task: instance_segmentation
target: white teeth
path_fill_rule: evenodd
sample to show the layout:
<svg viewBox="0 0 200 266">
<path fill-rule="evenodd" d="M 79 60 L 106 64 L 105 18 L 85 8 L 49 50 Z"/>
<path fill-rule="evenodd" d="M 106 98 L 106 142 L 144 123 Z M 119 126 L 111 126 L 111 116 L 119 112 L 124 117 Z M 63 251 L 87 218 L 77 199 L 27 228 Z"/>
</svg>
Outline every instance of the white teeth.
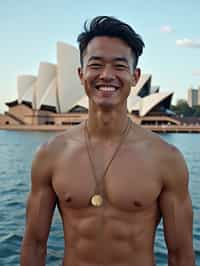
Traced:
<svg viewBox="0 0 200 266">
<path fill-rule="evenodd" d="M 104 87 L 106 86 L 102 87 L 104 86 L 98 88 L 100 89 L 98 90 L 103 91 L 115 91 L 116 90 L 115 87 Z"/>
</svg>

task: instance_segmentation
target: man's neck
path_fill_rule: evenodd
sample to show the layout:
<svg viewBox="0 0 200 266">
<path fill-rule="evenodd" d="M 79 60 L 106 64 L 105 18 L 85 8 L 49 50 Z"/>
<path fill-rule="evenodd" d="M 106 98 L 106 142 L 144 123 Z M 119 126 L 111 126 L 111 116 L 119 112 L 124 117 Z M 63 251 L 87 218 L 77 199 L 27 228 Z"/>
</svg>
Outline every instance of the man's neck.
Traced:
<svg viewBox="0 0 200 266">
<path fill-rule="evenodd" d="M 118 139 L 123 133 L 127 126 L 128 120 L 127 112 L 126 107 L 112 108 L 114 109 L 107 110 L 103 110 L 100 108 L 92 108 L 92 106 L 89 110 L 88 117 L 87 125 L 90 136 L 92 136 L 103 140 L 104 139 L 109 139 L 109 140 L 113 139 Z"/>
</svg>

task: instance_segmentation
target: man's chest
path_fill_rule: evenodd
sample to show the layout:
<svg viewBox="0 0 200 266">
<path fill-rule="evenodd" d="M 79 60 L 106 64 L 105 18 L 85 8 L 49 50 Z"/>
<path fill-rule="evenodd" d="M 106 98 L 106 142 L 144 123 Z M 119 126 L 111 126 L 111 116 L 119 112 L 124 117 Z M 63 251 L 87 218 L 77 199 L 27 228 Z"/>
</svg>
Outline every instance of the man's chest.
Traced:
<svg viewBox="0 0 200 266">
<path fill-rule="evenodd" d="M 159 181 L 159 174 L 156 168 L 155 162 L 149 160 L 144 156 L 139 155 L 135 156 L 130 152 L 121 151 L 121 153 L 116 156 L 108 168 L 107 173 L 105 170 L 109 163 L 109 158 L 103 158 L 103 156 L 97 156 L 91 160 L 88 158 L 87 153 L 81 152 L 68 154 L 61 159 L 56 167 L 53 179 L 53 186 L 56 193 L 61 204 L 67 207 L 74 208 L 84 208 L 89 206 L 92 196 L 97 192 L 101 194 L 106 202 L 117 208 L 124 210 L 131 210 L 147 208 L 156 202 L 161 190 L 161 185 Z"/>
</svg>

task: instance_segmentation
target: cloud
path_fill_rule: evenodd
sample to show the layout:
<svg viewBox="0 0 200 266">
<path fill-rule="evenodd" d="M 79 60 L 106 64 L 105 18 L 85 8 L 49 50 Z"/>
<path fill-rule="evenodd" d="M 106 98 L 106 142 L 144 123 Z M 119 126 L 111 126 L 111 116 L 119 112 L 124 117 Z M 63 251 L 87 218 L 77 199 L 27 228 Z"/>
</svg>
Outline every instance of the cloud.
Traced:
<svg viewBox="0 0 200 266">
<path fill-rule="evenodd" d="M 169 33 L 173 32 L 173 30 L 171 26 L 169 25 L 165 25 L 161 27 L 160 30 L 161 32 L 165 33 Z"/>
<path fill-rule="evenodd" d="M 199 76 L 200 78 L 200 69 L 196 70 L 194 70 L 192 74 L 194 75 L 192 76 Z"/>
<path fill-rule="evenodd" d="M 180 47 L 196 48 L 200 48 L 200 40 L 196 41 L 198 40 L 195 41 L 187 38 L 183 38 L 185 39 L 176 40 L 176 45 Z"/>
</svg>

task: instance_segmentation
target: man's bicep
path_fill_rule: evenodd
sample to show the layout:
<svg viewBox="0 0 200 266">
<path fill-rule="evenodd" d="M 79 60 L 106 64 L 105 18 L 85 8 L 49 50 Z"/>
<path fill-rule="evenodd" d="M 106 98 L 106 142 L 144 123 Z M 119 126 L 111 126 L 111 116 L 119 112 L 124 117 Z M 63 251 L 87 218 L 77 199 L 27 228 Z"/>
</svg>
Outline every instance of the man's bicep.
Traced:
<svg viewBox="0 0 200 266">
<path fill-rule="evenodd" d="M 47 188 L 37 192 L 38 193 L 30 193 L 28 199 L 27 203 L 26 220 L 26 232 L 30 238 L 34 239 L 39 242 L 39 241 L 44 242 L 47 240 L 51 223 L 52 218 L 55 207 L 55 197 L 54 193 Z"/>
<path fill-rule="evenodd" d="M 163 218 L 163 222 L 165 239 L 167 244 L 168 250 L 173 252 L 179 249 L 187 249 L 187 246 L 191 248 L 192 244 L 192 224 L 193 218 L 191 201 L 190 197 L 188 193 L 183 200 L 180 200 L 177 195 L 173 195 L 173 193 L 163 191 L 160 197 L 160 205 L 161 211 Z"/>
<path fill-rule="evenodd" d="M 51 184 L 51 168 L 46 155 L 44 151 L 40 150 L 37 154 L 34 160 L 32 165 L 31 176 L 31 191 L 28 197 L 27 205 L 26 218 L 26 237 L 31 238 L 39 242 L 44 242 L 47 240 L 51 223 L 52 218 L 55 207 L 56 201 L 56 196 Z"/>
<path fill-rule="evenodd" d="M 169 170 L 166 173 L 166 177 L 164 180 L 164 184 L 163 189 L 160 196 L 160 204 L 161 212 L 163 217 L 164 231 L 166 241 L 169 251 L 173 251 L 181 249 L 191 249 L 192 245 L 192 224 L 193 220 L 192 207 L 191 201 L 188 189 L 188 172 L 187 167 L 183 158 L 181 154 L 175 150 L 171 162 L 167 166 Z"/>
</svg>

